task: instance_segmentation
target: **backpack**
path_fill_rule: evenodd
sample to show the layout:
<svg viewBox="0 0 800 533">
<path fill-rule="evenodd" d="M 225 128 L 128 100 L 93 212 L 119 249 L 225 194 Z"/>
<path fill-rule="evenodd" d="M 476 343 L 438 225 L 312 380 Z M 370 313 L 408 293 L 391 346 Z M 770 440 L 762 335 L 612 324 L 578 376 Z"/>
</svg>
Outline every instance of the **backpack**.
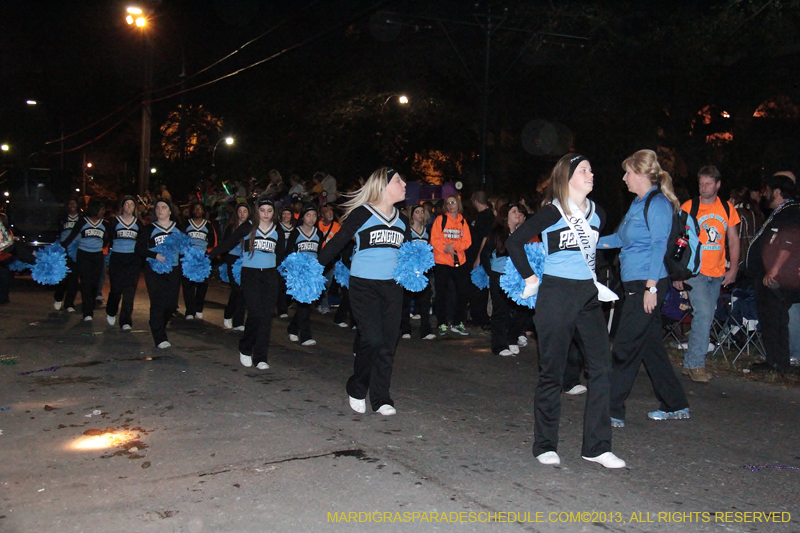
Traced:
<svg viewBox="0 0 800 533">
<path fill-rule="evenodd" d="M 699 210 L 699 197 L 694 197 L 691 202 L 690 213 L 680 210 L 673 214 L 673 219 L 664 260 L 666 269 L 671 281 L 684 281 L 699 274 L 701 266 L 702 250 L 699 239 L 700 227 L 697 217 Z M 688 244 L 680 261 L 676 261 L 673 257 L 677 249 L 676 241 L 683 234 L 686 227 L 688 227 Z M 649 232 L 649 224 L 647 217 L 650 203 L 655 194 L 663 194 L 659 189 L 654 193 L 649 195 L 644 206 L 645 222 Z M 730 217 L 730 209 L 728 202 L 722 201 L 723 207 L 728 218 Z"/>
</svg>

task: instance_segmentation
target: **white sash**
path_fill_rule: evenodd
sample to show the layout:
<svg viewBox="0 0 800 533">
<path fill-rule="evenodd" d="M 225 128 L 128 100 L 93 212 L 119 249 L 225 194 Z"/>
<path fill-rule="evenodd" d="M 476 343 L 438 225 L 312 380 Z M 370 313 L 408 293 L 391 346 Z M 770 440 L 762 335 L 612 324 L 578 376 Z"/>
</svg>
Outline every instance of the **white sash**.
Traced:
<svg viewBox="0 0 800 533">
<path fill-rule="evenodd" d="M 618 296 L 606 286 L 598 282 L 595 271 L 597 238 L 589 223 L 580 209 L 572 200 L 569 200 L 569 204 L 572 215 L 566 215 L 558 200 L 554 199 L 553 204 L 558 210 L 563 218 L 570 228 L 574 235 L 578 244 L 581 249 L 582 255 L 589 269 L 598 292 L 598 300 L 605 302 L 609 302 L 619 300 Z M 586 202 L 592 202 L 587 199 Z"/>
</svg>

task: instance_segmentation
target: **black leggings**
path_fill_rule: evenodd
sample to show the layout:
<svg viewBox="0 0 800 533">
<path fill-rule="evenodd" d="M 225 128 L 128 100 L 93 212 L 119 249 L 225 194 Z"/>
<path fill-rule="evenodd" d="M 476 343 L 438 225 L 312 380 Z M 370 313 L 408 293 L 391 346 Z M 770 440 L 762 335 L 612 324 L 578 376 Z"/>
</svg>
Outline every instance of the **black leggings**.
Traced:
<svg viewBox="0 0 800 533">
<path fill-rule="evenodd" d="M 295 313 L 287 329 L 287 333 L 295 335 L 299 335 L 300 342 L 304 342 L 312 338 L 311 325 L 311 310 L 315 303 L 304 303 L 294 300 L 295 304 Z"/>
<path fill-rule="evenodd" d="M 260 269 L 243 267 L 241 276 L 242 286 L 247 314 L 244 334 L 239 343 L 239 352 L 251 357 L 254 365 L 267 361 L 272 319 L 275 310 L 278 287 L 278 279 L 279 275 L 276 268 Z"/>
<path fill-rule="evenodd" d="M 204 304 L 209 285 L 208 280 L 201 282 L 197 282 L 190 280 L 182 275 L 181 282 L 186 310 L 186 315 L 194 315 L 199 312 L 203 312 Z"/>
<path fill-rule="evenodd" d="M 141 266 L 141 258 L 133 253 L 112 253 L 109 262 L 109 276 L 110 288 L 106 308 L 107 314 L 112 317 L 116 316 L 121 301 L 121 309 L 118 326 L 132 325 L 132 313 L 134 305 L 134 299 L 137 288 Z"/>
<path fill-rule="evenodd" d="M 149 324 L 156 347 L 162 342 L 168 340 L 166 330 L 167 323 L 177 309 L 180 289 L 180 266 L 175 266 L 169 273 L 161 274 L 154 272 L 148 263 L 145 269 L 145 280 L 150 300 L 150 315 Z"/>
<path fill-rule="evenodd" d="M 56 302 L 63 302 L 63 309 L 73 308 L 75 299 L 79 286 L 79 274 L 76 262 L 67 257 L 67 266 L 69 270 L 65 277 L 57 286 L 54 296 Z"/>
<path fill-rule="evenodd" d="M 411 334 L 410 315 L 410 306 L 412 299 L 415 303 L 415 313 L 420 316 L 420 338 L 424 338 L 432 332 L 430 320 L 430 315 L 432 288 L 429 282 L 425 288 L 419 292 L 415 292 L 404 290 L 404 296 L 402 313 L 401 318 L 401 334 Z"/>
<path fill-rule="evenodd" d="M 233 273 L 233 263 L 226 263 L 226 267 L 229 279 L 230 291 L 228 302 L 224 310 L 224 319 L 232 319 L 233 327 L 238 327 L 244 325 L 245 313 L 245 306 L 244 297 L 241 286 L 236 283 Z"/>
<path fill-rule="evenodd" d="M 80 286 L 82 301 L 82 312 L 84 317 L 90 317 L 93 315 L 98 287 L 102 272 L 105 267 L 105 255 L 101 252 L 87 252 L 83 250 L 77 250 L 77 265 L 80 278 Z"/>
</svg>

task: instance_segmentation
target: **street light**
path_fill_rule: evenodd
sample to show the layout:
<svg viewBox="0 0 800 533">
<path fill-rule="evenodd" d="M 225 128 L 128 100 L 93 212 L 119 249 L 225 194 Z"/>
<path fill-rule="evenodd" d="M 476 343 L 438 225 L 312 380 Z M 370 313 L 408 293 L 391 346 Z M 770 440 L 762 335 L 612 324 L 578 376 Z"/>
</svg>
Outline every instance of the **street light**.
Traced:
<svg viewBox="0 0 800 533">
<path fill-rule="evenodd" d="M 227 137 L 223 138 L 220 138 L 215 145 L 212 154 L 212 168 L 215 168 L 215 156 L 217 148 L 222 141 L 223 141 L 229 146 L 234 144 L 234 140 L 233 137 Z"/>
<path fill-rule="evenodd" d="M 135 6 L 131 6 L 126 9 L 127 14 L 126 21 L 129 25 L 135 25 L 140 28 L 142 32 L 144 51 L 144 75 L 142 109 L 142 125 L 138 193 L 144 196 L 144 191 L 149 188 L 150 151 L 151 139 L 151 106 L 150 97 L 153 83 L 152 60 L 152 49 L 148 33 L 144 29 L 147 23 L 146 16 L 141 8 Z"/>
<path fill-rule="evenodd" d="M 0 145 L 0 150 L 8 152 L 10 148 L 9 145 L 5 144 L 1 144 L 3 145 Z"/>
</svg>

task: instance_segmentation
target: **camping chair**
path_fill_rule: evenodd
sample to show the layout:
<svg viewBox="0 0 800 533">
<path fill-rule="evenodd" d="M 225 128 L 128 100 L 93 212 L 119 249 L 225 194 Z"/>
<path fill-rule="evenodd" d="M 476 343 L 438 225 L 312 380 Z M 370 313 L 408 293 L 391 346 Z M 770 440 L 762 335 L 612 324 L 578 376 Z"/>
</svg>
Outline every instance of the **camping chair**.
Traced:
<svg viewBox="0 0 800 533">
<path fill-rule="evenodd" d="M 738 287 L 733 290 L 732 298 L 731 320 L 740 328 L 733 333 L 742 332 L 743 340 L 739 349 L 732 362 L 733 365 L 744 351 L 750 356 L 751 350 L 764 358 L 766 354 L 761 333 L 761 329 L 756 308 L 755 291 L 753 285 L 749 285 L 745 287 Z"/>
<path fill-rule="evenodd" d="M 685 327 L 691 323 L 692 317 L 692 309 L 688 299 L 683 292 L 677 290 L 670 284 L 668 287 L 668 291 L 661 309 L 662 325 L 664 330 L 664 334 L 661 340 L 666 341 L 671 338 L 679 347 L 683 347 L 687 341 L 687 337 L 685 331 Z"/>
</svg>

